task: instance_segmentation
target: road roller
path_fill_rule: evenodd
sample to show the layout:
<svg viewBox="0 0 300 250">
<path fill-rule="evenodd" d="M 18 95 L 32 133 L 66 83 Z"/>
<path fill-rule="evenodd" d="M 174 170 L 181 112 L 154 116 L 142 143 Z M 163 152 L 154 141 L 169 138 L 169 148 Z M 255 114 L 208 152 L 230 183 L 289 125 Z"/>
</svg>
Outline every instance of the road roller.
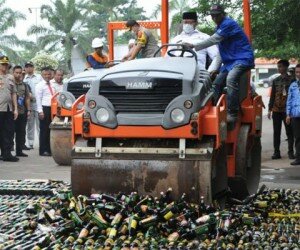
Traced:
<svg viewBox="0 0 300 250">
<path fill-rule="evenodd" d="M 72 123 L 72 143 L 71 182 L 72 190 L 75 195 L 83 194 L 88 195 L 95 192 L 117 193 L 121 192 L 128 193 L 136 191 L 142 194 L 157 196 L 162 191 L 172 187 L 174 198 L 179 198 L 184 192 L 190 200 L 198 202 L 203 196 L 208 203 L 214 200 L 222 201 L 229 194 L 236 198 L 241 199 L 256 191 L 259 183 L 261 164 L 262 96 L 252 96 L 250 88 L 250 71 L 241 76 L 239 87 L 240 111 L 236 124 L 230 127 L 227 121 L 226 91 L 216 102 L 212 100 L 213 96 L 211 77 L 207 71 L 198 69 L 197 56 L 194 51 L 184 46 L 167 44 L 168 1 L 162 0 L 162 22 L 151 23 L 147 22 L 141 24 L 161 28 L 163 46 L 156 53 L 169 53 L 166 57 L 140 59 L 119 64 L 95 78 L 89 91 L 74 102 L 71 109 Z M 251 38 L 249 0 L 243 0 L 245 33 Z M 125 27 L 123 23 L 108 24 L 108 40 L 113 40 L 113 30 Z M 84 108 L 79 108 L 82 102 Z M 173 48 L 168 50 L 169 45 Z"/>
<path fill-rule="evenodd" d="M 50 144 L 53 158 L 55 162 L 59 165 L 71 165 L 71 152 L 72 148 L 71 137 L 71 109 L 72 105 L 77 98 L 88 91 L 94 78 L 101 73 L 102 69 L 97 70 L 90 70 L 82 72 L 76 75 L 71 78 L 64 84 L 63 91 L 54 95 L 51 100 L 51 113 L 52 121 L 50 125 Z M 83 102 L 80 107 L 79 104 L 79 108 L 83 106 Z"/>
<path fill-rule="evenodd" d="M 262 124 L 262 108 L 260 96 L 253 97 L 249 89 L 248 72 L 241 78 L 240 86 L 244 86 L 240 91 L 241 110 L 238 120 L 233 129 L 227 130 L 226 97 L 224 93 L 215 106 L 212 101 L 212 84 L 209 73 L 198 68 L 196 52 L 179 45 L 180 56 L 178 57 L 175 49 L 168 51 L 169 57 L 139 59 L 117 65 L 96 78 L 87 94 L 77 98 L 72 107 L 72 144 L 71 183 L 74 194 L 90 194 L 96 192 L 108 192 L 112 193 L 137 191 L 142 194 L 157 195 L 162 191 L 172 187 L 175 198 L 185 192 L 191 200 L 199 201 L 202 195 L 209 201 L 221 197 L 230 190 L 234 197 L 243 198 L 257 189 L 260 177 L 261 157 L 261 145 L 260 140 Z M 79 106 L 83 101 L 84 106 L 81 110 Z M 163 45 L 161 50 L 170 45 Z"/>
</svg>

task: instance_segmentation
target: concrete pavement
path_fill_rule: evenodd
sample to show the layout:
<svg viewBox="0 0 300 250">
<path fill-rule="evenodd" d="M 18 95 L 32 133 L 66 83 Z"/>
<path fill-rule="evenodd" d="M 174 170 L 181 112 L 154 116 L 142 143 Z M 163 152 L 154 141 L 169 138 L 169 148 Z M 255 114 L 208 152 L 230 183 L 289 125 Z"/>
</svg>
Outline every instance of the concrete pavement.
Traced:
<svg viewBox="0 0 300 250">
<path fill-rule="evenodd" d="M 267 110 L 264 110 L 262 142 L 262 162 L 261 183 L 265 183 L 269 187 L 295 188 L 300 189 L 300 166 L 291 166 L 290 161 L 287 156 L 287 144 L 285 132 L 283 129 L 282 138 L 282 146 L 281 144 L 282 159 L 278 160 L 271 160 L 271 156 L 273 152 L 273 142 L 272 135 L 273 137 L 272 121 L 267 119 Z M 24 151 L 30 155 L 26 158 L 21 158 L 19 162 L 15 163 L 9 163 L 0 161 L 0 179 L 26 179 L 30 178 L 35 179 L 58 179 L 70 182 L 70 167 L 57 166 L 51 157 L 40 157 L 38 154 L 38 145 L 36 142 L 34 150 Z M 267 90 L 261 88 L 256 91 L 263 96 L 264 103 L 267 105 L 268 101 Z"/>
</svg>

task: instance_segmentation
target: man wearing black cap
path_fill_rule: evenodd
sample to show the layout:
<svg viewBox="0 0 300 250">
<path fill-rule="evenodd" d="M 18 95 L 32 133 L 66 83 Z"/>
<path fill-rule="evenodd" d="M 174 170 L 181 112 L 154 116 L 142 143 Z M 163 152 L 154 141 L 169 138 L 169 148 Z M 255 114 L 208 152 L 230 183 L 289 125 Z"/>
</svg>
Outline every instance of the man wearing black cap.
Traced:
<svg viewBox="0 0 300 250">
<path fill-rule="evenodd" d="M 27 136 L 28 148 L 25 145 L 23 149 L 34 149 L 33 148 L 34 141 L 36 129 L 39 136 L 39 121 L 37 109 L 35 90 L 36 85 L 42 80 L 41 76 L 40 75 L 35 73 L 34 70 L 34 66 L 33 62 L 30 61 L 25 63 L 25 70 L 26 74 L 24 79 L 24 83 L 27 83 L 30 88 L 31 96 L 30 101 L 31 107 L 31 112 L 27 122 L 27 132 L 26 130 Z"/>
<path fill-rule="evenodd" d="M 203 41 L 194 43 L 188 43 L 187 45 L 198 50 L 204 49 L 216 44 L 218 44 L 223 65 L 221 68 L 220 73 L 215 80 L 213 84 L 214 94 L 215 101 L 218 100 L 224 87 L 227 86 L 227 93 L 228 115 L 227 119 L 229 123 L 235 124 L 238 116 L 239 104 L 239 80 L 242 74 L 248 70 L 254 67 L 254 53 L 249 40 L 243 30 L 236 21 L 226 16 L 224 9 L 221 5 L 213 5 L 210 12 L 212 19 L 217 25 L 215 33 L 209 38 Z"/>
<path fill-rule="evenodd" d="M 141 52 L 141 57 L 144 58 L 148 58 L 153 57 L 158 48 L 157 41 L 152 33 L 147 29 L 141 26 L 134 20 L 130 20 L 126 22 L 126 26 L 129 30 L 130 31 L 136 35 L 137 44 L 136 44 L 135 48 L 132 53 L 124 57 L 123 60 L 131 60 L 135 59 L 139 52 Z"/>
<path fill-rule="evenodd" d="M 196 27 L 198 23 L 197 20 L 197 12 L 184 12 L 182 18 L 183 29 L 182 33 L 176 36 L 171 42 L 172 44 L 193 43 L 200 42 L 204 40 L 209 38 L 210 36 L 197 30 Z M 217 46 L 214 45 L 202 50 L 197 51 L 198 66 L 200 70 L 206 70 L 207 56 L 213 61 L 208 68 L 209 73 L 217 72 L 220 66 L 219 53 Z M 173 49 L 170 46 L 169 49 Z"/>
</svg>

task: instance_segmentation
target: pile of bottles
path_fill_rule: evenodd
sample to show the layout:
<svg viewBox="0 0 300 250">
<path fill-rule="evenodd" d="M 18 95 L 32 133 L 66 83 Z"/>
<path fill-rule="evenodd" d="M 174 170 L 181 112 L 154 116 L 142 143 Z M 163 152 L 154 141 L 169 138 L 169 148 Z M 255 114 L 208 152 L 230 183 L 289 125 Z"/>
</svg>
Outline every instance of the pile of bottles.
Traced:
<svg viewBox="0 0 300 250">
<path fill-rule="evenodd" d="M 73 196 L 68 185 L 62 182 L 38 183 L 41 193 L 35 190 L 33 194 L 28 191 L 36 188 L 34 183 L 26 183 L 21 181 L 19 186 L 21 191 L 17 192 L 18 187 L 16 183 L 14 187 L 16 193 L 12 195 L 1 191 L 2 186 L 0 181 L 0 249 L 54 249 L 58 250 L 75 249 L 125 249 L 268 249 L 300 249 L 300 190 L 280 189 L 267 189 L 263 187 L 256 193 L 243 200 L 229 199 L 226 207 L 222 209 L 216 205 L 205 204 L 203 197 L 198 204 L 188 202 L 187 195 L 183 194 L 179 199 L 173 200 L 171 188 L 161 193 L 159 197 L 141 196 L 135 192 L 128 194 L 120 193 L 115 195 L 103 194 L 93 194 L 88 197 L 83 195 Z"/>
<path fill-rule="evenodd" d="M 24 179 L 26 180 L 0 180 L 0 195 L 53 195 L 56 190 L 63 189 L 70 189 L 70 184 L 67 183 L 62 181 L 52 180 Z"/>
</svg>

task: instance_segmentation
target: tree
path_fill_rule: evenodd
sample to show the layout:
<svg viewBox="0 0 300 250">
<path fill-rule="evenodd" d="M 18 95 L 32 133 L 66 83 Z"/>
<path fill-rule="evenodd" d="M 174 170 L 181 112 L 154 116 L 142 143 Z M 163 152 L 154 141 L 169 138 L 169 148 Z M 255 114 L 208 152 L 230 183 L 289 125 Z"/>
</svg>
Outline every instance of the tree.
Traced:
<svg viewBox="0 0 300 250">
<path fill-rule="evenodd" d="M 89 44 L 85 35 L 86 33 L 85 26 L 86 28 L 86 17 L 83 9 L 84 2 L 77 4 L 76 0 L 68 0 L 64 1 L 60 0 L 52 0 L 50 5 L 41 5 L 41 18 L 46 19 L 49 23 L 50 27 L 37 26 L 35 25 L 31 26 L 28 31 L 28 35 L 35 34 L 39 34 L 38 44 L 47 51 L 55 51 L 62 52 L 62 55 L 60 59 L 64 61 L 65 67 L 69 70 L 71 70 L 71 52 L 72 48 L 76 42 L 81 43 L 85 42 Z"/>
<path fill-rule="evenodd" d="M 98 36 L 105 38 L 107 34 L 107 22 L 114 21 L 125 21 L 130 19 L 141 20 L 146 20 L 145 12 L 143 8 L 137 7 L 137 0 L 95 0 L 91 1 L 88 8 L 92 14 L 89 18 L 88 23 L 89 30 L 90 34 Z M 118 37 L 117 37 L 115 42 L 120 43 L 126 43 L 131 37 L 130 33 L 125 33 Z"/>
<path fill-rule="evenodd" d="M 299 20 L 300 0 L 252 0 L 252 18 L 253 40 L 253 44 L 256 51 L 256 55 L 271 58 L 300 58 L 300 24 Z"/>
<path fill-rule="evenodd" d="M 215 28 L 215 24 L 211 19 L 209 16 L 209 12 L 212 5 L 217 4 L 219 4 L 223 6 L 227 14 L 235 19 L 241 24 L 242 24 L 243 19 L 241 14 L 242 12 L 242 0 L 234 0 L 236 1 L 228 0 L 213 0 L 209 1 L 205 0 L 197 0 L 196 7 L 193 9 L 198 13 L 198 17 L 199 27 L 202 32 L 209 34 L 213 34 Z"/>
<path fill-rule="evenodd" d="M 279 58 L 300 58 L 300 43 L 299 39 L 300 35 L 299 11 L 300 7 L 300 0 L 251 0 L 252 38 L 253 46 L 255 50 L 256 57 Z M 199 15 L 199 19 L 201 24 L 201 29 L 205 32 L 212 33 L 215 26 L 213 23 L 208 21 L 207 14 L 211 5 L 218 3 L 223 5 L 227 13 L 238 21 L 241 25 L 243 24 L 242 5 L 242 0 L 237 0 L 233 1 L 229 0 L 214 0 L 210 1 L 204 0 L 197 0 L 197 7 L 196 9 Z"/>
<path fill-rule="evenodd" d="M 180 33 L 180 25 L 182 20 L 182 16 L 183 12 L 184 12 L 192 10 L 192 0 L 171 0 L 169 3 L 169 12 L 172 16 L 171 21 L 170 32 L 170 36 L 172 37 Z M 156 5 L 153 12 L 152 11 L 152 16 L 157 19 L 161 11 L 161 5 L 159 4 L 157 5 Z"/>
<path fill-rule="evenodd" d="M 15 34 L 10 35 L 6 34 L 9 29 L 12 28 L 16 27 L 16 22 L 21 19 L 25 19 L 25 16 L 19 12 L 13 10 L 9 8 L 5 7 L 5 0 L 1 0 L 0 3 L 0 17 L 1 15 L 0 24 L 0 52 L 6 55 L 10 58 L 10 60 L 16 63 L 20 63 L 21 62 L 21 58 L 20 57 L 13 47 L 14 46 L 19 46 L 22 44 L 21 43 Z"/>
</svg>

